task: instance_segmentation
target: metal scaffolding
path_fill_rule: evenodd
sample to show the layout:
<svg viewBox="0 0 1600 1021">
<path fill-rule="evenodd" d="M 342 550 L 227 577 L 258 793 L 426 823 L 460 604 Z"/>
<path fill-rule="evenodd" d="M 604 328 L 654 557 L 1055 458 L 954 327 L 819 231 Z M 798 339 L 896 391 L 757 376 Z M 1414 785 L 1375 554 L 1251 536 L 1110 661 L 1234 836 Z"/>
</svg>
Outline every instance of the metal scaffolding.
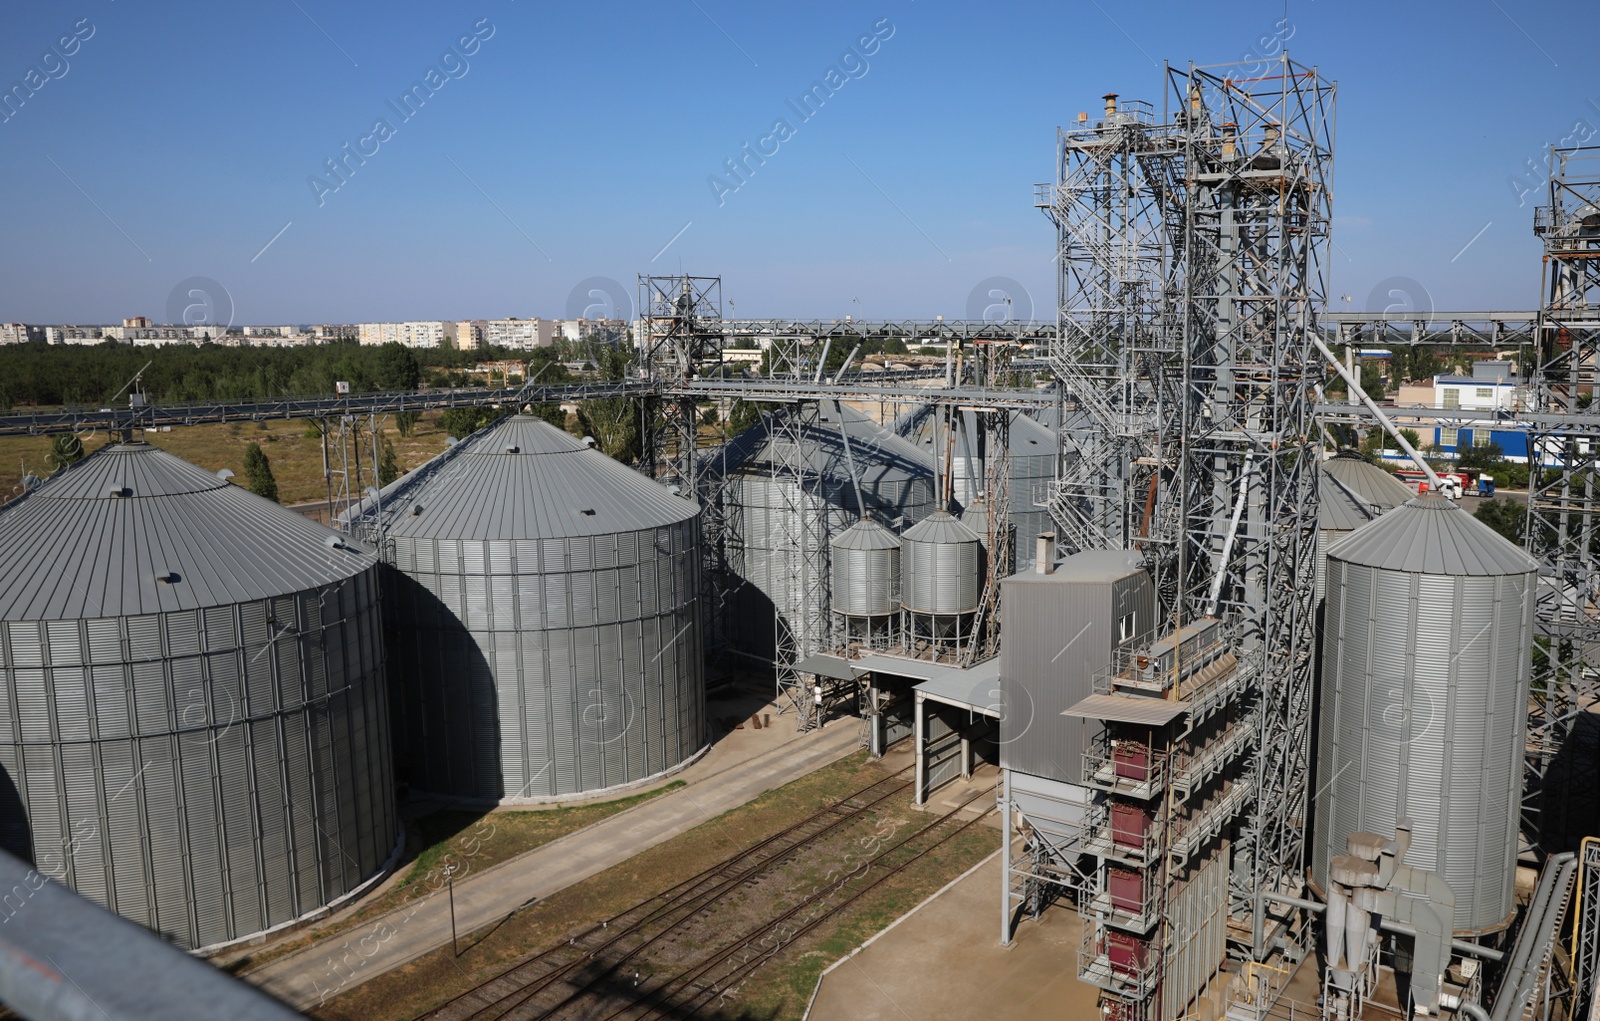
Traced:
<svg viewBox="0 0 1600 1021">
<path fill-rule="evenodd" d="M 1526 543 L 1541 565 L 1542 578 L 1536 610 L 1534 695 L 1528 723 L 1529 778 L 1524 806 L 1524 826 L 1544 853 L 1565 850 L 1592 825 L 1596 791 L 1595 730 L 1588 710 L 1600 694 L 1600 489 L 1600 419 L 1588 413 L 1600 384 L 1600 146 L 1551 150 L 1548 204 L 1535 210 L 1534 231 L 1543 241 L 1542 306 L 1537 320 L 1532 395 L 1533 411 L 1554 417 L 1537 419 L 1529 433 L 1530 480 Z"/>
<path fill-rule="evenodd" d="M 1317 499 L 1317 453 L 1312 415 L 1314 388 L 1324 373 L 1312 339 L 1327 296 L 1326 257 L 1331 220 L 1335 85 L 1284 56 L 1270 75 L 1238 80 L 1224 67 L 1169 71 L 1170 97 L 1180 109 L 1173 126 L 1183 139 L 1181 207 L 1181 264 L 1184 377 L 1179 481 L 1165 491 L 1180 504 L 1184 538 L 1179 553 L 1185 619 L 1212 613 L 1229 621 L 1242 671 L 1257 684 L 1254 804 L 1235 839 L 1231 885 L 1237 909 L 1247 911 L 1261 890 L 1292 894 L 1303 887 L 1315 639 L 1313 614 Z"/>
<path fill-rule="evenodd" d="M 1155 581 L 1164 627 L 1177 629 L 1210 615 L 1222 619 L 1247 686 L 1239 716 L 1252 721 L 1244 772 L 1229 792 L 1238 822 L 1228 825 L 1230 910 L 1237 922 L 1249 918 L 1261 890 L 1294 896 L 1303 886 L 1312 704 L 1313 590 L 1317 500 L 1313 400 L 1323 372 L 1313 341 L 1327 296 L 1325 259 L 1331 219 L 1334 84 L 1283 56 L 1265 76 L 1236 77 L 1233 66 L 1167 68 L 1165 113 L 1158 123 L 1151 106 L 1106 96 L 1103 120 L 1061 131 L 1056 184 L 1040 187 L 1037 202 L 1057 226 L 1060 270 L 1059 330 L 1048 359 L 1080 421 L 1070 427 L 1080 456 L 1064 470 L 1050 504 L 1069 549 L 1138 549 Z M 1305 919 L 1284 916 L 1241 950 L 1261 960 L 1276 953 L 1296 962 L 1308 952 Z"/>
</svg>

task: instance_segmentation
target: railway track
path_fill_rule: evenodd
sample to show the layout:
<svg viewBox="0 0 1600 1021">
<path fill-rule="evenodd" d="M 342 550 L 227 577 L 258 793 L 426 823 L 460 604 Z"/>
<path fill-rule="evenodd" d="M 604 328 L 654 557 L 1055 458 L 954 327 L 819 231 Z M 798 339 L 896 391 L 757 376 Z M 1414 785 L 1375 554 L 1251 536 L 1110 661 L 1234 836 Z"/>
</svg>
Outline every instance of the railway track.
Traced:
<svg viewBox="0 0 1600 1021">
<path fill-rule="evenodd" d="M 417 1021 L 498 1021 L 502 1019 L 549 1016 L 569 1000 L 573 983 L 583 990 L 596 985 L 601 977 L 615 973 L 695 918 L 758 878 L 863 817 L 888 800 L 911 789 L 912 781 L 904 779 L 908 769 L 859 789 L 751 847 L 741 850 L 694 876 L 523 961 L 419 1017 Z"/>
</svg>

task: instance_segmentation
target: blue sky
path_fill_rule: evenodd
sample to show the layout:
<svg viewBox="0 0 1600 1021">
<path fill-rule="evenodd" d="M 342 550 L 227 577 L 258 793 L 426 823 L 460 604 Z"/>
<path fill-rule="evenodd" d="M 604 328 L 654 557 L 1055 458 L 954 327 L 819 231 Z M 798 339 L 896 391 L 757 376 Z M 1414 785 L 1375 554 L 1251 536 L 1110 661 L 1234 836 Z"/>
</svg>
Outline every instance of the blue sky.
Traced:
<svg viewBox="0 0 1600 1021">
<path fill-rule="evenodd" d="M 1549 142 L 1600 130 L 1600 81 L 1591 60 L 1600 7 L 1591 0 L 1552 0 L 1535 9 L 1505 0 L 1290 0 L 1258 3 L 1147 2 L 782 4 L 663 0 L 654 4 L 267 0 L 235 4 L 79 0 L 66 4 L 7 4 L 0 44 L 0 83 L 39 67 L 45 82 L 0 128 L 5 245 L 0 250 L 0 322 L 106 322 L 141 313 L 162 320 L 174 285 L 200 275 L 226 287 L 237 323 L 566 315 L 573 287 L 594 276 L 632 284 L 639 272 L 719 275 L 740 316 L 963 317 L 973 287 L 990 276 L 1018 280 L 1043 319 L 1053 306 L 1052 228 L 1032 204 L 1032 185 L 1052 178 L 1056 128 L 1112 91 L 1160 104 L 1160 61 L 1218 63 L 1269 50 L 1285 35 L 1291 56 L 1339 81 L 1332 294 L 1364 307 L 1378 282 L 1398 275 L 1418 282 L 1438 308 L 1533 308 L 1538 302 L 1538 247 L 1529 226 L 1540 175 Z M 874 27 L 886 39 L 828 103 L 804 123 L 787 104 Z M 707 180 L 784 117 L 795 130 L 742 186 L 718 200 Z M 309 183 L 346 144 L 378 148 L 333 192 Z M 405 121 L 389 105 L 433 66 L 447 73 L 442 87 Z M 82 37 L 64 65 L 46 52 L 74 30 Z M 462 63 L 444 53 L 477 30 L 478 49 Z M 371 137 L 380 118 L 393 134 Z"/>
</svg>

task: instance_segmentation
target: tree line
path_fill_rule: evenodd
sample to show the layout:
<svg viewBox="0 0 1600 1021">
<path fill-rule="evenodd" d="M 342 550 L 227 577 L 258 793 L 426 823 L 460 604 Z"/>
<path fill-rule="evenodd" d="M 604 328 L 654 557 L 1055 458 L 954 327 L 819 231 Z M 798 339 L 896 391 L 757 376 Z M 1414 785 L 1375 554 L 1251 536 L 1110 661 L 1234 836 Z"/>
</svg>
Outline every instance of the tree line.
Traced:
<svg viewBox="0 0 1600 1021">
<path fill-rule="evenodd" d="M 212 344 L 139 347 L 113 341 L 92 345 L 19 344 L 0 347 L 0 410 L 14 407 L 106 404 L 142 370 L 141 385 L 152 400 L 169 403 L 198 400 L 257 400 L 299 395 L 332 394 L 337 381 L 349 382 L 353 392 L 416 389 L 421 386 L 467 385 L 463 370 L 485 360 L 512 359 L 534 362 L 541 382 L 557 382 L 567 377 L 558 361 L 565 351 L 553 347 L 534 351 L 429 349 L 415 352 L 401 345 L 362 346 L 353 341 L 286 347 L 231 347 Z"/>
</svg>

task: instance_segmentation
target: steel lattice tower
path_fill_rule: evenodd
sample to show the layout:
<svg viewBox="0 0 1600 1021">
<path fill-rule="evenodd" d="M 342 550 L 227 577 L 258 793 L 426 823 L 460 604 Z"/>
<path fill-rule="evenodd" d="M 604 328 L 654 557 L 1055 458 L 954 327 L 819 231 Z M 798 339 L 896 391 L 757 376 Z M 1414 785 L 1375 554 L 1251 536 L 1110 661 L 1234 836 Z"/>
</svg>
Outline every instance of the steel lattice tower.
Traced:
<svg viewBox="0 0 1600 1021">
<path fill-rule="evenodd" d="M 1184 619 L 1211 613 L 1229 622 L 1242 670 L 1254 678 L 1256 743 L 1250 766 L 1255 794 L 1235 839 L 1232 885 L 1237 910 L 1250 910 L 1261 891 L 1297 892 L 1303 885 L 1311 755 L 1314 631 L 1312 587 L 1305 581 L 1316 573 L 1317 458 L 1313 417 L 1314 389 L 1323 372 L 1312 338 L 1327 295 L 1326 257 L 1331 221 L 1335 85 L 1283 56 L 1266 76 L 1233 78 L 1226 67 L 1169 70 L 1169 97 L 1179 109 L 1172 130 L 1182 138 L 1181 187 L 1169 214 L 1183 235 L 1174 265 L 1182 278 L 1183 388 L 1179 484 L 1164 491 L 1178 503 L 1184 538 L 1179 553 Z"/>
<path fill-rule="evenodd" d="M 1600 384 L 1600 147 L 1552 148 L 1548 204 L 1536 210 L 1534 231 L 1544 242 L 1541 306 L 1535 335 L 1529 443 L 1531 471 L 1526 546 L 1542 567 L 1536 614 L 1535 669 L 1528 726 L 1529 768 L 1524 824 L 1529 835 L 1545 853 L 1566 849 L 1573 835 L 1591 826 L 1595 791 L 1592 729 L 1581 727 L 1600 690 L 1600 498 L 1600 421 L 1591 404 Z"/>
<path fill-rule="evenodd" d="M 1165 281 L 1173 253 L 1165 217 L 1174 151 L 1164 126 L 1155 125 L 1151 104 L 1133 101 L 1118 106 L 1115 94 L 1106 96 L 1105 120 L 1091 127 L 1082 113 L 1077 127 L 1058 132 L 1057 182 L 1037 187 L 1035 202 L 1056 225 L 1058 284 L 1057 332 L 1050 345 L 1049 359 L 1080 419 L 1060 425 L 1078 450 L 1064 464 L 1049 505 L 1066 550 L 1133 548 L 1155 538 L 1143 498 L 1160 466 L 1171 462 L 1162 445 L 1178 436 L 1174 387 L 1179 335 L 1173 327 Z M 1171 560 L 1170 533 L 1168 551 L 1154 559 L 1164 563 Z"/>
<path fill-rule="evenodd" d="M 1334 85 L 1284 56 L 1263 75 L 1226 66 L 1166 70 L 1166 110 L 1159 123 L 1148 105 L 1107 98 L 1103 121 L 1061 132 L 1056 184 L 1041 187 L 1037 201 L 1057 227 L 1060 296 L 1052 364 L 1079 419 L 1062 430 L 1078 445 L 1078 459 L 1065 465 L 1050 507 L 1069 549 L 1139 549 L 1155 581 L 1166 629 L 1215 615 L 1223 620 L 1249 688 L 1237 720 L 1252 736 L 1235 784 L 1229 883 L 1234 918 L 1251 919 L 1262 891 L 1298 894 L 1304 882 L 1315 638 L 1311 578 L 1315 574 L 1317 491 L 1314 396 L 1323 369 L 1312 338 L 1325 303 L 1331 203 Z M 1291 917 L 1252 942 L 1251 953 L 1305 952 L 1304 919 Z M 1187 939 L 1174 921 L 1168 940 Z"/>
</svg>

